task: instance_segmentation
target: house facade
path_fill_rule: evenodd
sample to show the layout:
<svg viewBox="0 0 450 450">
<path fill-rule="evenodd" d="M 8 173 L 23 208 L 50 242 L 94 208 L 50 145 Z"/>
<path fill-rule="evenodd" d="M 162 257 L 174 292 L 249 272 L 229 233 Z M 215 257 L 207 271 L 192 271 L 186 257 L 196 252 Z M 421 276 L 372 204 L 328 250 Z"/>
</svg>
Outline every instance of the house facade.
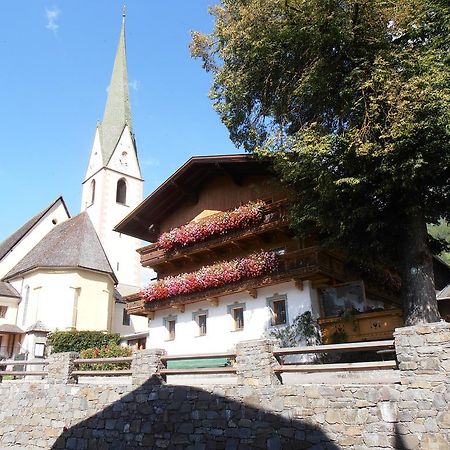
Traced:
<svg viewBox="0 0 450 450">
<path fill-rule="evenodd" d="M 259 338 L 292 323 L 296 317 L 308 311 L 316 318 L 336 316 L 348 309 L 354 309 L 361 313 L 382 310 L 398 311 L 399 293 L 382 285 L 375 277 L 363 276 L 363 271 L 349 265 L 346 257 L 322 250 L 315 239 L 298 239 L 289 229 L 287 217 L 289 206 L 287 195 L 266 162 L 255 160 L 246 155 L 193 157 L 116 226 L 115 230 L 153 243 L 139 250 L 142 265 L 154 269 L 159 281 L 126 298 L 128 312 L 150 318 L 148 346 L 165 349 L 171 354 L 228 351 L 239 341 Z M 380 330 L 375 326 L 366 335 L 381 336 Z"/>
</svg>

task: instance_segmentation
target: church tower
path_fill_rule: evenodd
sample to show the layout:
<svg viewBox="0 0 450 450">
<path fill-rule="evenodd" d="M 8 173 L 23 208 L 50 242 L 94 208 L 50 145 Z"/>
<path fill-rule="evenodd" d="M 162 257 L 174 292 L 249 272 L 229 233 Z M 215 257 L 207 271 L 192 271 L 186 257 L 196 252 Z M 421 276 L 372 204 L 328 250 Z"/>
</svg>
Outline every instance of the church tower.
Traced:
<svg viewBox="0 0 450 450">
<path fill-rule="evenodd" d="M 120 222 L 130 211 L 143 200 L 143 184 L 132 126 L 126 59 L 125 32 L 125 12 L 122 19 L 122 26 L 102 121 L 97 126 L 86 175 L 82 185 L 82 196 L 81 211 L 87 211 L 120 284 L 141 286 L 139 257 L 135 250 L 141 245 L 139 240 L 113 231 L 114 226 Z"/>
</svg>

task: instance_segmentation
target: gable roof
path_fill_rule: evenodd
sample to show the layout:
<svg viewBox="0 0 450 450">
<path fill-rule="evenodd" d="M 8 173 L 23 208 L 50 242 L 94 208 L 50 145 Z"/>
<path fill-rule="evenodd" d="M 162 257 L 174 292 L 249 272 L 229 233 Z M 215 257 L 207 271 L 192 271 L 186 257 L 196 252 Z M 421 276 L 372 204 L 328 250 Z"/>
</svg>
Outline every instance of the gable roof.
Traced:
<svg viewBox="0 0 450 450">
<path fill-rule="evenodd" d="M 97 234 L 86 211 L 56 226 L 5 276 L 5 280 L 10 279 L 16 276 L 37 268 L 71 268 L 75 267 L 88 269 L 109 274 L 116 283 L 117 281 Z"/>
<path fill-rule="evenodd" d="M 63 205 L 69 217 L 71 216 L 68 211 L 64 201 L 62 197 L 60 196 L 46 208 L 37 214 L 11 235 L 2 242 L 0 244 L 0 261 L 20 242 L 47 213 L 54 205 L 60 201 Z"/>
<path fill-rule="evenodd" d="M 6 282 L 0 281 L 0 297 L 5 297 L 20 298 L 20 295 L 13 286 Z"/>
<path fill-rule="evenodd" d="M 182 202 L 191 197 L 195 197 L 202 184 L 218 176 L 226 174 L 238 182 L 242 177 L 250 175 L 266 175 L 272 173 L 267 161 L 260 160 L 246 154 L 197 156 L 192 157 L 121 221 L 113 230 L 147 241 L 154 241 L 157 237 L 157 227 L 160 221 L 171 212 Z"/>
</svg>

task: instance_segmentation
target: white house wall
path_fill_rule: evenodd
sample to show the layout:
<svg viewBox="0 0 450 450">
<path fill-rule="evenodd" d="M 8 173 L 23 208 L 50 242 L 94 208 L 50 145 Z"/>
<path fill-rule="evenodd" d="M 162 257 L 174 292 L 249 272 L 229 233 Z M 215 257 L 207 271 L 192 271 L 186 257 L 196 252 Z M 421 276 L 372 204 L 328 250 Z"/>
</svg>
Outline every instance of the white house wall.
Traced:
<svg viewBox="0 0 450 450">
<path fill-rule="evenodd" d="M 318 316 L 317 295 L 307 282 L 302 290 L 298 289 L 292 281 L 272 286 L 258 289 L 258 296 L 254 299 L 246 292 L 220 297 L 217 307 L 206 301 L 185 306 L 185 311 L 181 313 L 173 309 L 162 310 L 157 312 L 154 319 L 150 322 L 147 348 L 163 348 L 170 354 L 181 354 L 219 352 L 232 350 L 235 344 L 241 341 L 261 338 L 267 334 L 268 330 L 277 328 L 270 326 L 271 313 L 267 305 L 268 298 L 276 294 L 287 296 L 287 310 L 289 324 L 297 316 L 307 311 L 312 311 L 313 315 Z M 228 312 L 228 306 L 234 303 L 245 303 L 244 320 L 244 330 L 235 331 L 232 317 Z M 207 334 L 203 336 L 197 336 L 197 325 L 193 318 L 193 314 L 201 309 L 207 311 Z M 163 320 L 170 316 L 176 316 L 176 331 L 174 340 L 168 340 L 168 333 Z"/>
<path fill-rule="evenodd" d="M 52 207 L 30 231 L 0 262 L 0 279 L 3 277 L 25 257 L 56 225 L 61 223 L 68 219 L 69 217 L 63 203 L 59 199 Z"/>
</svg>

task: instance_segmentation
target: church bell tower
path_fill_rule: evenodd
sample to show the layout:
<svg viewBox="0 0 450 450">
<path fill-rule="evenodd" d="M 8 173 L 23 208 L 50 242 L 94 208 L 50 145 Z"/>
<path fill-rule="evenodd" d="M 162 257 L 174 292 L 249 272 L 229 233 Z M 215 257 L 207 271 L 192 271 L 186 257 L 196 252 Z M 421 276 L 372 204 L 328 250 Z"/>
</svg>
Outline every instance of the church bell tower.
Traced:
<svg viewBox="0 0 450 450">
<path fill-rule="evenodd" d="M 113 231 L 114 226 L 120 222 L 128 213 L 143 200 L 143 183 L 132 126 L 126 58 L 125 31 L 125 11 L 122 18 L 122 26 L 102 121 L 97 125 L 85 179 L 82 184 L 82 192 L 81 211 L 87 211 L 108 257 L 110 263 L 121 285 L 140 286 L 141 269 L 136 249 L 141 245 L 139 240 Z"/>
</svg>

